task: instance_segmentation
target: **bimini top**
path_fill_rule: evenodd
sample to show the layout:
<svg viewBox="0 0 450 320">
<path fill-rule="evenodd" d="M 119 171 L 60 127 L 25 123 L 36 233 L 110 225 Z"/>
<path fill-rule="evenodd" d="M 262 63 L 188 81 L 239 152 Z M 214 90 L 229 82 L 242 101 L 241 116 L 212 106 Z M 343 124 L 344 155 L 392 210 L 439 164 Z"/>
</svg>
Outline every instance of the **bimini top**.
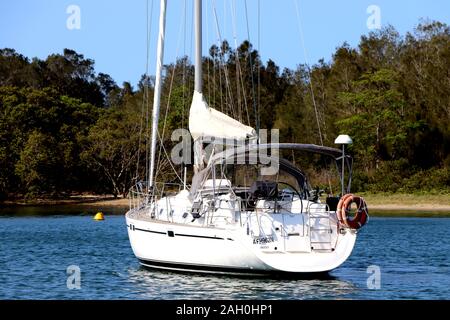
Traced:
<svg viewBox="0 0 450 320">
<path fill-rule="evenodd" d="M 239 164 L 250 163 L 256 164 L 263 160 L 269 160 L 273 163 L 277 164 L 281 170 L 288 172 L 298 178 L 299 185 L 303 185 L 305 181 L 303 172 L 287 160 L 280 157 L 276 154 L 278 149 L 296 150 L 328 156 L 335 160 L 338 167 L 342 154 L 341 150 L 335 148 L 320 146 L 311 144 L 279 143 L 277 144 L 257 144 L 241 146 L 231 148 L 212 156 L 206 168 L 196 173 L 193 177 L 190 195 L 194 196 L 211 172 L 212 167 L 229 162 L 233 164 L 236 159 Z M 346 163 L 351 169 L 351 157 L 346 155 Z M 272 151 L 270 155 L 266 154 L 268 150 Z"/>
<path fill-rule="evenodd" d="M 264 151 L 271 150 L 272 157 L 277 151 L 275 150 L 282 149 L 295 150 L 325 155 L 330 157 L 336 160 L 342 156 L 342 151 L 338 149 L 329 147 L 314 145 L 316 144 L 308 144 L 286 143 L 275 143 L 271 144 L 252 144 L 243 146 L 239 146 L 235 148 L 230 148 L 213 156 L 210 161 L 209 165 L 214 165 L 230 159 L 242 157 L 248 154 L 251 157 L 257 156 L 261 157 L 267 154 L 267 151 L 262 154 L 259 152 Z M 352 158 L 346 154 L 347 160 Z"/>
</svg>

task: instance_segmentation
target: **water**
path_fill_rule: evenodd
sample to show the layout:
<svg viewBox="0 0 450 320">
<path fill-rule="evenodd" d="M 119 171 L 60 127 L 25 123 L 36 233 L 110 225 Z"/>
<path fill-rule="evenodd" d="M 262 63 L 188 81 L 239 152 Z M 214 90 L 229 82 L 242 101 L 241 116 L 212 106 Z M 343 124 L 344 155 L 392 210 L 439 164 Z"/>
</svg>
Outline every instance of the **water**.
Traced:
<svg viewBox="0 0 450 320">
<path fill-rule="evenodd" d="M 330 273 L 330 279 L 305 280 L 255 279 L 180 274 L 169 272 L 150 271 L 139 266 L 129 244 L 123 215 L 107 216 L 104 222 L 94 222 L 90 213 L 85 215 L 19 216 L 0 216 L 0 299 L 209 299 L 450 299 L 450 245 L 449 241 L 450 218 L 372 218 L 361 232 L 351 257 L 339 268 Z M 78 266 L 81 271 L 80 289 L 67 289 L 67 268 L 72 265 Z M 371 275 L 366 269 L 372 265 L 380 266 L 381 280 L 379 289 L 369 289 L 366 282 Z"/>
</svg>

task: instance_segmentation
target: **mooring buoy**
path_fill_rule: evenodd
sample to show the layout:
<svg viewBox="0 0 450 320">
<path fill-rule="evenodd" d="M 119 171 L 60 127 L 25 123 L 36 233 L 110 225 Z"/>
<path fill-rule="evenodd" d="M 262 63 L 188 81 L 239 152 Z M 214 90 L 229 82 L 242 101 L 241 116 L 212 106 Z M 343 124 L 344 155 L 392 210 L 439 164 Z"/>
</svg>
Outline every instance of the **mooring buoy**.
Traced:
<svg viewBox="0 0 450 320">
<path fill-rule="evenodd" d="M 93 219 L 97 221 L 101 221 L 104 220 L 104 216 L 102 212 L 98 212 L 98 214 L 97 212 Z"/>
</svg>

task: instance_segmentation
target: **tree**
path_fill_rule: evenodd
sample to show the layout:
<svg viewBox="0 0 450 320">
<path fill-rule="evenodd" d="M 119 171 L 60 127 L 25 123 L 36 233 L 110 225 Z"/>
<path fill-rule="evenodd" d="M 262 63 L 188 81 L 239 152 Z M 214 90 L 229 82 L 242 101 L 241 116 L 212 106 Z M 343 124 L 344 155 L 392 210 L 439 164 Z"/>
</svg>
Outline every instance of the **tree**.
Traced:
<svg viewBox="0 0 450 320">
<path fill-rule="evenodd" d="M 100 110 L 92 105 L 70 97 L 60 95 L 53 89 L 38 90 L 26 88 L 21 89 L 14 87 L 0 87 L 0 162 L 2 169 L 0 173 L 0 193 L 21 192 L 38 195 L 47 191 L 54 194 L 72 190 L 82 190 L 92 186 L 85 177 L 94 175 L 92 172 L 88 173 L 80 164 L 79 155 L 83 147 L 80 139 L 97 120 Z M 58 166 L 50 170 L 45 161 L 54 161 L 51 159 L 58 159 Z M 31 159 L 34 152 L 42 156 Z M 39 176 L 41 180 L 32 180 L 31 176 Z M 27 166 L 28 160 L 32 160 L 33 166 Z M 53 171 L 57 172 L 58 176 L 53 176 Z M 48 168 L 43 171 L 39 168 Z"/>
<path fill-rule="evenodd" d="M 30 83 L 28 81 L 29 65 L 29 59 L 22 55 L 17 53 L 14 49 L 6 48 L 0 50 L 0 86 L 26 86 Z"/>
<path fill-rule="evenodd" d="M 357 81 L 353 85 L 355 92 L 341 92 L 340 97 L 344 104 L 352 105 L 356 110 L 355 114 L 340 120 L 336 123 L 341 129 L 342 133 L 349 133 L 355 137 L 355 141 L 353 149 L 357 152 L 359 160 L 362 160 L 367 170 L 374 167 L 378 168 L 380 160 L 388 160 L 398 158 L 404 155 L 404 150 L 407 139 L 408 130 L 413 125 L 407 120 L 405 101 L 403 94 L 399 91 L 398 84 L 398 75 L 395 71 L 388 69 L 382 69 L 372 73 L 366 73 Z"/>
<path fill-rule="evenodd" d="M 139 178 L 136 175 L 136 167 L 138 164 L 138 157 L 139 149 L 144 150 L 143 142 L 139 137 L 141 131 L 140 124 L 139 113 L 134 111 L 128 105 L 128 108 L 114 108 L 103 114 L 95 125 L 90 129 L 86 140 L 87 146 L 82 154 L 82 158 L 88 166 L 95 170 L 99 169 L 107 179 L 110 185 L 109 189 L 114 196 L 122 195 L 125 196 L 131 186 Z"/>
<path fill-rule="evenodd" d="M 355 144 L 348 149 L 356 156 L 355 178 L 361 189 L 396 191 L 404 184 L 409 191 L 424 185 L 417 180 L 429 174 L 437 184 L 427 184 L 429 188 L 443 187 L 450 175 L 450 79 L 450 28 L 446 24 L 434 21 L 421 21 L 413 31 L 402 36 L 391 26 L 361 37 L 356 48 L 344 43 L 336 49 L 330 61 L 320 60 L 311 66 L 300 65 L 294 70 L 280 69 L 275 61 L 262 62 L 258 53 L 247 40 L 234 48 L 226 41 L 210 48 L 208 57 L 203 58 L 203 93 L 210 106 L 254 127 L 259 119 L 260 128 L 279 128 L 282 142 L 320 143 L 318 121 L 325 146 L 332 145 L 337 133 L 351 134 Z M 154 77 L 142 76 L 135 90 L 128 81 L 118 86 L 108 74 L 95 72 L 94 61 L 73 50 L 65 49 L 62 54 L 52 54 L 43 60 L 36 58 L 30 59 L 11 49 L 0 49 L 0 185 L 0 199 L 16 194 L 62 194 L 76 191 L 111 192 L 117 195 L 126 193 L 127 188 L 138 179 L 144 179 L 148 158 L 150 122 Z M 157 149 L 158 175 L 165 181 L 172 181 L 176 178 L 166 156 L 174 144 L 170 139 L 172 130 L 182 127 L 186 128 L 194 81 L 194 67 L 187 57 L 183 57 L 164 67 L 159 132 L 163 147 Z M 305 170 L 313 169 L 320 178 L 324 162 L 312 159 L 300 163 Z"/>
<path fill-rule="evenodd" d="M 20 158 L 15 167 L 15 171 L 23 183 L 27 191 L 27 196 L 34 197 L 44 194 L 51 195 L 55 195 L 59 189 L 61 182 L 61 178 L 63 175 L 63 169 L 61 159 L 61 154 L 58 149 L 57 140 L 53 137 L 42 133 L 38 131 L 33 131 L 28 137 L 28 139 L 20 155 Z"/>
</svg>

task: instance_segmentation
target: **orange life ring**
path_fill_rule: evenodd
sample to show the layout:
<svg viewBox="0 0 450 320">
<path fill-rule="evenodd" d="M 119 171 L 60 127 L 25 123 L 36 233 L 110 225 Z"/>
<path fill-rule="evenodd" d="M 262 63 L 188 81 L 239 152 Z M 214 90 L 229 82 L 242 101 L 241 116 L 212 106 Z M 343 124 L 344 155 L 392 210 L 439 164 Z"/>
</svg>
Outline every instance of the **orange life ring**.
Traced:
<svg viewBox="0 0 450 320">
<path fill-rule="evenodd" d="M 362 197 L 351 194 L 345 194 L 340 200 L 337 207 L 337 216 L 340 223 L 346 227 L 352 229 L 358 229 L 365 225 L 368 219 L 368 212 L 367 205 L 365 201 Z M 357 205 L 357 210 L 355 216 L 352 218 L 347 217 L 353 202 Z"/>
</svg>

